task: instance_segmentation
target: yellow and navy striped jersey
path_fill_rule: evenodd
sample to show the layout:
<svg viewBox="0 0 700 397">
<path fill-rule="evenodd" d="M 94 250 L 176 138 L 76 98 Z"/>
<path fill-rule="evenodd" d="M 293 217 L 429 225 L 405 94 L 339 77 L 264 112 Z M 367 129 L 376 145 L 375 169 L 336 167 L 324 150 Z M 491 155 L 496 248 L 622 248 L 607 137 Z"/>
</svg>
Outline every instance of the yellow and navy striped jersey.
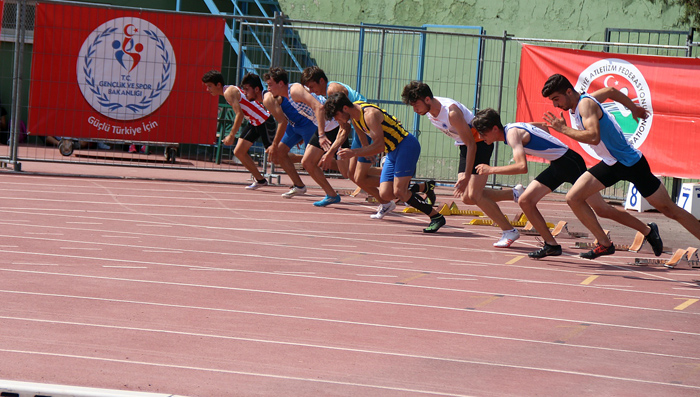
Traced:
<svg viewBox="0 0 700 397">
<path fill-rule="evenodd" d="M 365 108 L 373 108 L 377 109 L 383 113 L 384 117 L 382 124 L 386 154 L 396 149 L 396 147 L 409 133 L 403 128 L 401 124 L 394 116 L 390 115 L 383 109 L 376 105 L 361 101 L 357 101 L 353 103 L 359 105 L 362 109 L 361 118 L 358 120 L 353 119 L 353 124 L 359 129 L 369 136 L 370 136 L 370 131 L 366 124 L 364 114 Z"/>
</svg>

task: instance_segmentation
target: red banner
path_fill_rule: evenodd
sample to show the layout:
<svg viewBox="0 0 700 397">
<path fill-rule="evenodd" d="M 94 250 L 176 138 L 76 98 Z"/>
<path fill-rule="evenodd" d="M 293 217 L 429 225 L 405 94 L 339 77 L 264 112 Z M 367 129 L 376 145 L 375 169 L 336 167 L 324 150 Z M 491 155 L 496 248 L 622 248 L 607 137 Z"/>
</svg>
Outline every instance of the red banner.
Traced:
<svg viewBox="0 0 700 397">
<path fill-rule="evenodd" d="M 523 45 L 519 79 L 517 91 L 517 106 L 516 120 L 542 122 L 544 111 L 550 111 L 558 115 L 562 110 L 553 107 L 551 101 L 541 95 L 542 88 L 549 76 L 558 72 L 569 79 L 577 91 L 591 93 L 599 89 L 612 86 L 626 94 L 638 105 L 648 110 L 653 115 L 645 120 L 636 121 L 625 107 L 613 101 L 607 101 L 602 104 L 617 120 L 629 141 L 644 153 L 655 175 L 685 178 L 700 178 L 700 157 L 696 151 L 700 146 L 700 95 L 696 94 L 700 86 L 700 59 L 618 54 Z M 589 166 L 600 161 L 591 149 L 557 132 L 552 132 L 560 139 L 583 156 Z M 569 118 L 565 112 L 564 116 L 569 124 Z"/>
<path fill-rule="evenodd" d="M 0 33 L 1 35 L 2 25 L 1 21 L 2 22 L 4 6 L 4 1 L 2 0 L 0 0 Z"/>
<path fill-rule="evenodd" d="M 163 13 L 129 11 L 39 3 L 36 8 L 36 16 L 30 90 L 29 129 L 33 134 L 84 138 L 210 144 L 215 138 L 218 98 L 207 96 L 200 77 L 207 71 L 221 67 L 224 20 L 219 18 L 198 17 Z"/>
</svg>

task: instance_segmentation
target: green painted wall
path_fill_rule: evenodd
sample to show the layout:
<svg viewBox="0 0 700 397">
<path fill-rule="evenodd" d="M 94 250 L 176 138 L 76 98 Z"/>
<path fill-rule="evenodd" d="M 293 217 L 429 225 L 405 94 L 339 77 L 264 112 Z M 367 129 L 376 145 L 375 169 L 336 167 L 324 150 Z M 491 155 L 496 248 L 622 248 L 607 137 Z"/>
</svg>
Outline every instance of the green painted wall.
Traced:
<svg viewBox="0 0 700 397">
<path fill-rule="evenodd" d="M 279 0 L 282 11 L 292 19 L 358 24 L 362 22 L 378 24 L 416 26 L 425 24 L 468 25 L 484 26 L 487 34 L 500 35 L 505 31 L 519 37 L 569 39 L 603 41 L 605 27 L 643 29 L 678 29 L 674 26 L 680 14 L 680 9 L 644 0 L 508 0 L 444 0 L 428 2 L 413 0 L 376 0 L 370 1 L 342 0 L 332 1 L 310 0 Z M 680 30 L 688 30 L 686 25 Z"/>
</svg>

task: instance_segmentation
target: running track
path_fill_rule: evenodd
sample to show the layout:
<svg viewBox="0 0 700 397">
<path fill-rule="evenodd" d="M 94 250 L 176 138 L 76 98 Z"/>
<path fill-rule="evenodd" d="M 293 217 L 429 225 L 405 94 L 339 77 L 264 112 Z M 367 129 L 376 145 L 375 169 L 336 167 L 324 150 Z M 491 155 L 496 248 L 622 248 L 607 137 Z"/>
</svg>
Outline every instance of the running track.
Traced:
<svg viewBox="0 0 700 397">
<path fill-rule="evenodd" d="M 597 261 L 580 260 L 571 240 L 562 240 L 566 255 L 535 261 L 523 257 L 538 244 L 526 235 L 510 249 L 494 249 L 498 228 L 462 225 L 471 217 L 448 217 L 448 225 L 434 236 L 420 233 L 427 220 L 422 214 L 393 214 L 381 221 L 368 219 L 374 208 L 358 198 L 343 197 L 343 203 L 326 208 L 312 207 L 321 191 L 289 200 L 281 198 L 282 186 L 250 192 L 237 185 L 0 174 L 0 301 L 0 379 L 195 396 L 283 395 L 288 396 L 382 396 L 433 395 L 523 396 L 599 395 L 699 396 L 700 388 L 700 269 L 627 266 L 636 257 L 653 258 L 646 246 L 640 254 L 621 252 Z M 543 202 L 545 217 L 567 211 L 562 202 Z M 507 215 L 517 211 L 514 202 L 502 205 Z"/>
</svg>

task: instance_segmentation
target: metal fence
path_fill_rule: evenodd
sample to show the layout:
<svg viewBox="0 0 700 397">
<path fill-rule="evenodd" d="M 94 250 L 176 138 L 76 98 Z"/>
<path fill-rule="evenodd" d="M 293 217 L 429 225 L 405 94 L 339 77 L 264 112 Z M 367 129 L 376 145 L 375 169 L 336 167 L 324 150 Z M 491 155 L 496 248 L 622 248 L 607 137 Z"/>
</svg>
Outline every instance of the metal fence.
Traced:
<svg viewBox="0 0 700 397">
<path fill-rule="evenodd" d="M 500 109 L 504 122 L 514 121 L 521 43 L 621 53 L 691 56 L 693 47 L 692 32 L 685 32 L 685 41 L 675 32 L 676 42 L 661 34 L 643 36 L 645 42 L 630 42 L 629 32 L 609 31 L 607 42 L 571 41 L 513 37 L 505 32 L 498 36 L 486 35 L 480 27 L 427 25 L 417 28 L 377 25 L 354 25 L 288 20 L 278 14 L 273 17 L 224 16 L 228 27 L 223 47 L 222 72 L 229 83 L 237 83 L 245 72 L 252 71 L 261 75 L 272 65 L 285 67 L 290 73 L 290 81 L 296 81 L 305 66 L 317 65 L 324 69 L 330 80 L 341 81 L 353 87 L 397 117 L 407 128 L 418 136 L 423 147 L 416 178 L 432 178 L 450 184 L 457 178 L 458 152 L 451 140 L 401 102 L 400 93 L 409 81 L 419 79 L 430 85 L 435 95 L 454 98 L 474 110 L 487 107 Z M 44 137 L 34 136 L 30 130 L 27 142 L 22 142 L 19 132 L 12 134 L 11 146 L 0 145 L 0 161 L 18 168 L 22 161 L 72 162 L 126 166 L 227 171 L 245 171 L 232 156 L 232 148 L 221 147 L 220 138 L 231 126 L 231 116 L 222 100 L 219 125 L 215 131 L 193 131 L 206 136 L 208 145 L 181 145 L 176 159 L 166 159 L 161 149 L 146 148 L 152 153 L 128 153 L 131 142 L 110 142 L 107 148 L 95 142 L 84 142 L 70 156 L 65 156 Z M 35 2 L 6 0 L 0 41 L 0 87 L 13 86 L 11 97 L 0 89 L 2 106 L 12 109 L 11 118 L 25 120 L 32 117 L 27 100 L 32 81 L 28 79 L 31 69 Z M 527 175 L 508 176 L 494 175 L 491 180 L 492 185 L 509 186 L 529 183 L 546 165 L 533 162 Z M 495 165 L 507 164 L 511 159 L 510 148 L 499 144 L 492 160 Z M 621 183 L 603 192 L 609 197 L 624 199 L 627 184 Z M 70 137 L 70 126 L 56 126 L 56 136 Z M 264 162 L 263 148 L 255 146 L 260 164 Z M 208 94 L 203 89 L 191 95 L 204 100 Z M 129 8 L 89 5 L 124 10 Z M 13 123 L 13 132 L 19 124 Z"/>
</svg>

